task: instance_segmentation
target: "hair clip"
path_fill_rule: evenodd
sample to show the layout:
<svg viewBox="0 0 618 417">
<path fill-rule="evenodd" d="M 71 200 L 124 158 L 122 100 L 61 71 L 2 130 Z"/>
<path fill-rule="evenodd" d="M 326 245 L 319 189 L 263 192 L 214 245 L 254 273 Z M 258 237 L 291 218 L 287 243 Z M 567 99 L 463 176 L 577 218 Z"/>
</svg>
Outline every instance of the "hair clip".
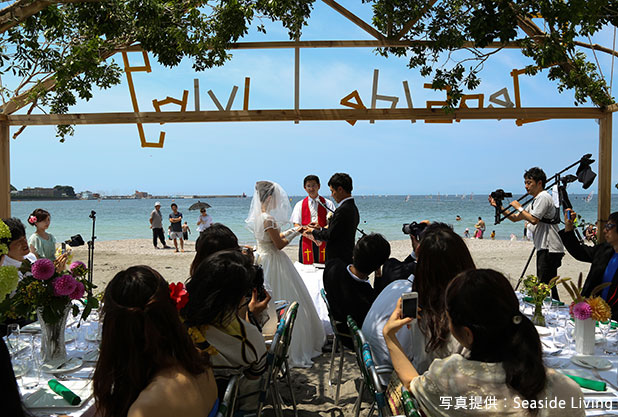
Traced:
<svg viewBox="0 0 618 417">
<path fill-rule="evenodd" d="M 521 323 L 522 321 L 522 316 L 519 314 L 515 314 L 512 319 L 513 323 L 517 325 Z"/>
<path fill-rule="evenodd" d="M 32 225 L 34 225 L 37 221 L 37 220 L 36 216 L 32 215 L 28 218 L 28 223 Z"/>
<path fill-rule="evenodd" d="M 170 298 L 175 305 L 178 311 L 182 309 L 187 303 L 189 299 L 189 295 L 183 283 L 180 282 L 176 283 L 169 283 Z"/>
</svg>

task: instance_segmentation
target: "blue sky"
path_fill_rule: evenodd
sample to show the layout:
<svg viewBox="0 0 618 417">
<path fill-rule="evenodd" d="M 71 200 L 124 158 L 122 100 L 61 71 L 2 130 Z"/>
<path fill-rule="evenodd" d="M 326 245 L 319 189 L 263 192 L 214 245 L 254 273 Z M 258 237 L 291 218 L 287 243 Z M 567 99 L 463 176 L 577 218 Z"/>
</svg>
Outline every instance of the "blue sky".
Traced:
<svg viewBox="0 0 618 417">
<path fill-rule="evenodd" d="M 141 148 L 136 125 L 77 126 L 75 135 L 59 144 L 53 127 L 30 127 L 11 143 L 11 183 L 18 188 L 37 186 L 72 185 L 78 191 L 89 190 L 106 194 L 129 194 L 137 190 L 158 194 L 251 194 L 256 180 L 268 179 L 278 182 L 292 195 L 302 194 L 302 178 L 309 173 L 320 175 L 324 194 L 328 178 L 335 172 L 347 172 L 353 177 L 355 194 L 424 194 L 487 193 L 499 187 L 522 195 L 524 170 L 533 166 L 542 166 L 549 176 L 588 153 L 598 154 L 598 123 L 590 120 L 555 120 L 516 126 L 514 121 L 466 121 L 450 124 L 411 123 L 407 121 L 377 121 L 374 125 L 362 120 L 352 127 L 345 122 L 275 122 L 145 125 L 146 137 L 155 142 L 161 130 L 167 132 L 164 149 Z M 225 66 L 196 74 L 188 61 L 173 69 L 162 68 L 150 55 L 153 73 L 133 73 L 141 111 L 153 111 L 152 99 L 181 98 L 183 89 L 189 90 L 188 111 L 194 110 L 193 79 L 199 78 L 201 110 L 217 110 L 206 91 L 212 89 L 224 107 L 233 85 L 240 87 L 232 109 L 241 110 L 245 76 L 251 77 L 250 109 L 294 108 L 294 50 L 238 50 Z M 340 108 L 339 99 L 357 89 L 364 103 L 370 106 L 373 69 L 380 69 L 378 94 L 399 96 L 398 108 L 406 105 L 402 81 L 409 81 L 414 107 L 425 107 L 426 100 L 442 100 L 445 94 L 422 88 L 429 81 L 406 67 L 407 59 L 377 57 L 373 50 L 366 48 L 346 49 L 301 49 L 300 108 Z M 316 2 L 312 17 L 301 39 L 370 39 L 369 35 L 321 2 Z M 489 60 L 481 74 L 482 84 L 473 93 L 484 93 L 486 106 L 491 94 L 506 86 L 514 102 L 512 79 L 509 74 L 513 68 L 522 68 L 530 62 L 516 50 L 503 50 Z M 558 93 L 556 86 L 542 73 L 534 77 L 520 76 L 521 104 L 526 107 L 568 107 L 573 105 L 573 91 Z M 132 107 L 125 77 L 123 83 L 111 89 L 97 92 L 91 101 L 78 103 L 70 112 L 131 112 Z M 253 28 L 244 40 L 288 40 L 287 33 L 280 25 L 264 21 L 269 34 L 260 34 Z M 371 7 L 360 2 L 343 2 L 367 22 L 371 19 Z M 591 41 L 612 48 L 613 29 L 606 29 Z M 608 82 L 611 75 L 611 58 L 607 54 L 596 53 Z M 140 65 L 141 55 L 133 52 L 130 57 L 134 65 Z M 612 184 L 617 182 L 618 175 L 615 161 L 612 168 Z M 583 192 L 577 184 L 569 187 L 570 192 Z M 614 123 L 614 137 L 618 136 L 618 123 Z M 378 102 L 378 107 L 388 107 L 390 103 Z M 177 109 L 170 104 L 163 111 Z M 121 63 L 120 54 L 112 59 Z"/>
</svg>

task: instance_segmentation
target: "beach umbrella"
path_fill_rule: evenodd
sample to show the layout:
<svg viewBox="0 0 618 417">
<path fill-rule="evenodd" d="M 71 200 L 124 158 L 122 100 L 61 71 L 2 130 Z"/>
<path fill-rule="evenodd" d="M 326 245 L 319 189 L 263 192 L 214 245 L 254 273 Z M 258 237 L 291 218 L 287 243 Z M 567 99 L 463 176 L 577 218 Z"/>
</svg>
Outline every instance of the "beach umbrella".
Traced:
<svg viewBox="0 0 618 417">
<path fill-rule="evenodd" d="M 199 201 L 193 204 L 189 207 L 189 210 L 199 210 L 203 208 L 211 208 L 211 207 L 208 203 L 202 202 Z"/>
</svg>

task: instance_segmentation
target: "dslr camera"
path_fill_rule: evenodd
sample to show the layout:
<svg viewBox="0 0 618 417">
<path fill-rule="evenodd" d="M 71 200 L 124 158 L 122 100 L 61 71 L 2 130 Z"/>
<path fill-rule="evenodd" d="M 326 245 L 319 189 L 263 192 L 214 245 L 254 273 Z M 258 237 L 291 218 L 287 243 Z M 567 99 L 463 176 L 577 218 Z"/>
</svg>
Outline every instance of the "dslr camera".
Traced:
<svg viewBox="0 0 618 417">
<path fill-rule="evenodd" d="M 414 222 L 407 224 L 403 224 L 402 231 L 404 234 L 413 236 L 418 240 L 420 240 L 420 236 L 427 226 L 427 223 L 418 223 L 414 221 Z"/>
<path fill-rule="evenodd" d="M 250 291 L 248 295 L 250 298 L 253 289 L 257 289 L 258 294 L 257 295 L 258 301 L 261 301 L 265 299 L 267 295 L 264 285 L 264 273 L 263 269 L 261 265 L 253 265 L 252 271 L 250 271 L 251 281 L 251 287 Z"/>
<path fill-rule="evenodd" d="M 506 192 L 502 189 L 497 189 L 490 194 L 493 199 L 498 203 L 502 202 L 505 198 L 510 198 L 513 196 L 511 192 Z"/>
</svg>

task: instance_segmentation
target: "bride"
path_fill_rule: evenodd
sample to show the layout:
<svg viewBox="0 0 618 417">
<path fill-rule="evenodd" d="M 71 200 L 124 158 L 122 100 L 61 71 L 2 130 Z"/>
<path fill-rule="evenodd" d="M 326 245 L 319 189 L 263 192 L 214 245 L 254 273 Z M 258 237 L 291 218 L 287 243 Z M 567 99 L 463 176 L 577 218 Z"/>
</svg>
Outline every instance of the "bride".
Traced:
<svg viewBox="0 0 618 417">
<path fill-rule="evenodd" d="M 322 323 L 318 315 L 305 285 L 289 257 L 281 250 L 301 233 L 293 228 L 281 233 L 281 227 L 289 222 L 291 207 L 287 194 L 280 185 L 267 181 L 257 181 L 248 217 L 245 221 L 249 229 L 253 232 L 258 242 L 257 261 L 263 266 L 265 279 L 272 289 L 273 300 L 298 301 L 299 307 L 289 350 L 289 361 L 291 367 L 312 367 L 312 358 L 321 354 L 323 345 L 325 341 L 325 335 Z"/>
</svg>

